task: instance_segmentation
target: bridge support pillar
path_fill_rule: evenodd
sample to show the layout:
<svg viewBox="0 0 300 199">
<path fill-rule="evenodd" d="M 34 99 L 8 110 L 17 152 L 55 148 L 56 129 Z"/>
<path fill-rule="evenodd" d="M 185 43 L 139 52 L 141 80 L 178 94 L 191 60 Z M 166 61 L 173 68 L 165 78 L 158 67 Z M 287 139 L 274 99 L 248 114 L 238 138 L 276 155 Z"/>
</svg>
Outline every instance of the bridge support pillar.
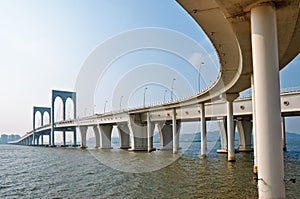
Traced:
<svg viewBox="0 0 300 199">
<path fill-rule="evenodd" d="M 173 142 L 173 152 L 174 154 L 178 153 L 179 145 L 179 132 L 177 126 L 176 114 L 176 110 L 177 109 L 173 108 L 172 113 L 172 126 Z"/>
<path fill-rule="evenodd" d="M 201 156 L 202 158 L 206 157 L 207 149 L 207 139 L 206 134 L 207 134 L 206 130 L 206 126 L 205 111 L 205 107 L 203 103 L 201 103 L 200 106 L 200 110 L 201 114 L 200 118 L 201 122 L 201 128 L 200 126 L 201 130 L 200 129 L 201 133 Z"/>
<path fill-rule="evenodd" d="M 122 149 L 129 149 L 130 147 L 130 132 L 128 126 L 128 124 L 119 124 L 117 127 L 119 135 L 120 142 L 119 140 L 120 145 L 119 148 Z"/>
<path fill-rule="evenodd" d="M 128 126 L 129 128 L 131 139 L 131 149 L 129 150 L 138 151 L 147 151 L 148 149 L 148 142 L 147 127 L 147 123 L 143 123 L 140 121 L 139 120 L 139 115 L 131 115 L 130 118 Z"/>
<path fill-rule="evenodd" d="M 252 126 L 252 122 L 250 120 L 240 119 L 237 121 L 238 137 L 239 143 L 238 147 L 238 151 L 243 152 L 249 152 L 253 151 L 251 141 Z"/>
<path fill-rule="evenodd" d="M 36 135 L 36 145 L 39 146 L 39 143 L 40 135 Z"/>
<path fill-rule="evenodd" d="M 63 146 L 66 146 L 66 131 L 63 131 Z"/>
<path fill-rule="evenodd" d="M 279 76 L 278 45 L 277 38 L 276 7 L 271 3 L 262 3 L 251 9 L 251 28 L 252 46 L 253 68 L 255 95 L 255 116 L 257 136 L 257 150 L 258 188 L 259 198 L 285 198 L 285 190 L 284 175 L 282 141 L 280 121 L 281 110 L 280 105 Z"/>
<path fill-rule="evenodd" d="M 160 150 L 172 150 L 173 145 L 173 141 L 172 126 L 170 124 L 158 123 L 157 125 L 160 136 Z"/>
<path fill-rule="evenodd" d="M 81 142 L 80 146 L 81 148 L 85 148 L 87 147 L 86 142 L 86 136 L 88 127 L 86 126 L 80 126 L 79 128 L 78 126 L 79 133 L 80 131 L 81 138 Z"/>
<path fill-rule="evenodd" d="M 98 125 L 94 125 L 93 128 L 95 139 L 95 148 L 99 148 L 100 146 L 100 135 Z"/>
<path fill-rule="evenodd" d="M 220 139 L 221 145 L 221 149 L 217 150 L 217 153 L 227 153 L 227 130 L 226 125 L 227 121 L 225 116 L 222 120 L 218 120 L 218 124 L 220 132 Z"/>
<path fill-rule="evenodd" d="M 74 140 L 73 146 L 76 147 L 77 145 L 77 138 L 76 127 L 74 127 L 73 132 L 73 142 Z"/>
<path fill-rule="evenodd" d="M 101 125 L 99 126 L 100 132 L 100 148 L 103 149 L 112 149 L 111 144 L 111 138 L 113 126 L 111 125 Z M 120 138 L 121 140 L 121 137 Z M 121 141 L 120 142 L 121 144 Z"/>
<path fill-rule="evenodd" d="M 154 150 L 153 145 L 153 140 L 154 130 L 155 126 L 154 123 L 151 122 L 150 113 L 149 111 L 147 114 L 147 142 L 148 152 L 150 152 Z"/>
<path fill-rule="evenodd" d="M 42 133 L 41 135 L 41 145 L 43 146 L 44 145 L 44 141 L 43 137 L 44 137 Z"/>
<path fill-rule="evenodd" d="M 235 160 L 235 150 L 234 146 L 235 128 L 233 116 L 233 101 L 240 95 L 236 94 L 228 94 L 224 95 L 224 97 L 226 99 L 227 115 L 227 129 L 228 147 L 228 161 L 230 162 L 234 162 Z"/>
<path fill-rule="evenodd" d="M 286 139 L 285 124 L 285 118 L 283 115 L 281 118 L 281 123 L 282 137 L 283 151 L 286 151 L 287 150 L 286 145 Z"/>
</svg>

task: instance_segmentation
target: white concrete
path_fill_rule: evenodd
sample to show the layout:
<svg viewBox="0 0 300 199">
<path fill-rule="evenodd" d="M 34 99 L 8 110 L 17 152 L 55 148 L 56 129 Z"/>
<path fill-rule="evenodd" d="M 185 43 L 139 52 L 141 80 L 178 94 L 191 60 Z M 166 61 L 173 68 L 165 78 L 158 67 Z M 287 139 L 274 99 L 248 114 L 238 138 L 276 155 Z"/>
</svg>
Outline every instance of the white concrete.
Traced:
<svg viewBox="0 0 300 199">
<path fill-rule="evenodd" d="M 172 111 L 172 126 L 173 142 L 173 152 L 174 154 L 178 153 L 179 143 L 179 132 L 177 132 L 177 127 L 176 114 L 176 110 L 175 107 Z"/>
<path fill-rule="evenodd" d="M 81 137 L 81 141 L 80 146 L 81 148 L 85 148 L 87 147 L 86 140 L 86 136 L 88 127 L 86 126 L 81 126 L 77 128 L 79 129 L 78 130 L 80 133 Z"/>
<path fill-rule="evenodd" d="M 95 139 L 95 148 L 101 147 L 100 146 L 100 135 L 98 125 L 94 125 L 93 128 Z"/>
<path fill-rule="evenodd" d="M 111 144 L 111 138 L 113 126 L 111 125 L 99 125 L 100 135 L 100 148 L 103 149 L 112 149 Z"/>
<path fill-rule="evenodd" d="M 235 156 L 234 141 L 234 137 L 235 133 L 233 115 L 233 105 L 231 100 L 226 102 L 227 106 L 227 127 L 228 145 L 228 161 L 231 162 L 235 161 Z"/>
<path fill-rule="evenodd" d="M 252 44 L 253 68 L 255 95 L 255 110 L 257 141 L 257 152 L 258 186 L 259 198 L 285 198 L 285 189 L 283 163 L 283 157 L 281 131 L 279 80 L 278 46 L 277 41 L 276 10 L 272 4 L 265 3 L 257 6 L 251 9 L 251 30 Z"/>
<path fill-rule="evenodd" d="M 205 112 L 205 108 L 204 103 L 201 103 L 200 106 L 200 120 L 201 126 L 200 124 L 201 131 L 200 129 L 201 133 L 201 157 L 206 157 L 207 151 L 207 140 L 206 133 L 207 135 L 206 128 L 206 123 Z"/>
</svg>

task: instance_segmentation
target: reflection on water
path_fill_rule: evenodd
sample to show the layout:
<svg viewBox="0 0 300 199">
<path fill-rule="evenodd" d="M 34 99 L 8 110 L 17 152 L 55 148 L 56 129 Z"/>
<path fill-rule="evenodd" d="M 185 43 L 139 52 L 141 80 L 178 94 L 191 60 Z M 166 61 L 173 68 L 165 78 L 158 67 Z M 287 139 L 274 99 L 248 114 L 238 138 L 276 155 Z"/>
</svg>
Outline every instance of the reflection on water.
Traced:
<svg viewBox="0 0 300 199">
<path fill-rule="evenodd" d="M 184 153 L 175 156 L 169 151 L 157 151 L 151 154 L 129 152 L 115 149 L 110 151 L 100 150 L 88 150 L 64 148 L 52 148 L 17 146 L 1 145 L 0 150 L 1 157 L 0 186 L 0 198 L 99 198 L 257 198 L 257 188 L 252 182 L 253 155 L 246 153 L 237 154 L 236 163 L 228 163 L 226 155 L 215 153 L 217 146 L 213 149 L 206 159 L 199 159 L 199 142 L 194 142 Z M 300 198 L 299 184 L 300 180 L 300 139 L 296 142 L 288 145 L 288 150 L 285 154 L 285 167 L 287 194 L 288 198 Z M 287 180 L 291 178 L 297 178 L 295 185 Z M 126 173 L 119 168 L 125 168 Z"/>
</svg>

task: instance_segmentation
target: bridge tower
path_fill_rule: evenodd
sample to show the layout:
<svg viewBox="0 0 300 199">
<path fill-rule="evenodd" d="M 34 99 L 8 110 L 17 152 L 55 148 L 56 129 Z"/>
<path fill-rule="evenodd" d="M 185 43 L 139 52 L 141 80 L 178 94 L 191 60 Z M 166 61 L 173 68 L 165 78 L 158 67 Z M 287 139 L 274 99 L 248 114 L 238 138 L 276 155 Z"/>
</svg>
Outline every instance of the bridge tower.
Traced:
<svg viewBox="0 0 300 199">
<path fill-rule="evenodd" d="M 51 145 L 55 146 L 54 134 L 55 130 L 54 125 L 55 120 L 54 115 L 54 107 L 55 101 L 57 97 L 61 98 L 61 99 L 63 103 L 63 120 L 67 119 L 66 118 L 66 103 L 68 98 L 69 98 L 73 101 L 73 105 L 74 119 L 76 119 L 76 92 L 63 91 L 57 90 L 52 90 L 51 115 Z M 76 144 L 76 128 L 73 129 L 74 143 L 74 147 Z M 63 131 L 63 138 L 64 146 L 66 142 L 66 138 L 65 131 Z"/>
<path fill-rule="evenodd" d="M 35 120 L 36 113 L 39 112 L 41 113 L 41 126 L 45 125 L 44 124 L 44 113 L 48 113 L 49 117 L 49 123 L 51 123 L 51 108 L 47 107 L 40 107 L 34 106 L 33 109 L 33 129 L 35 132 L 36 127 Z M 36 134 L 34 133 L 33 134 L 33 145 L 35 145 L 35 140 L 37 139 L 38 140 L 39 138 L 39 134 L 36 139 Z M 41 134 L 42 144 L 42 145 L 44 144 L 43 141 L 43 134 Z M 49 145 L 50 143 L 50 137 L 49 138 Z M 49 135 L 50 136 L 50 132 Z"/>
</svg>

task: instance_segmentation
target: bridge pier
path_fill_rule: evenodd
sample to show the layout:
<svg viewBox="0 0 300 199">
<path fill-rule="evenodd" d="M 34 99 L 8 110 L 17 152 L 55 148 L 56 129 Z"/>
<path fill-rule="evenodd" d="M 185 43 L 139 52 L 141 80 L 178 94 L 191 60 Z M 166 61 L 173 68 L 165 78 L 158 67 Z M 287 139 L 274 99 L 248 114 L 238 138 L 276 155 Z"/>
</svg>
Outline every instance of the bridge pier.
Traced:
<svg viewBox="0 0 300 199">
<path fill-rule="evenodd" d="M 286 151 L 287 150 L 286 145 L 286 139 L 285 124 L 285 118 L 283 115 L 281 118 L 281 125 L 282 137 L 283 151 Z"/>
<path fill-rule="evenodd" d="M 154 130 L 155 126 L 154 123 L 151 122 L 150 113 L 149 111 L 147 114 L 147 142 L 148 152 L 150 152 L 154 150 L 153 145 L 153 140 Z"/>
<path fill-rule="evenodd" d="M 201 103 L 200 106 L 200 120 L 201 126 L 200 124 L 201 131 L 200 129 L 201 133 L 201 156 L 202 158 L 206 157 L 207 151 L 207 137 L 206 126 L 205 111 L 205 107 L 203 103 Z"/>
<path fill-rule="evenodd" d="M 148 149 L 148 132 L 147 123 L 142 123 L 144 122 L 139 121 L 139 115 L 131 115 L 129 121 L 128 125 L 130 133 L 131 141 L 131 149 L 129 150 L 136 151 L 147 151 Z"/>
<path fill-rule="evenodd" d="M 119 124 L 117 127 L 119 135 L 120 142 L 119 140 L 120 145 L 119 148 L 122 149 L 129 149 L 130 147 L 130 133 L 129 131 L 128 124 Z"/>
<path fill-rule="evenodd" d="M 111 125 L 101 125 L 99 126 L 100 132 L 100 148 L 103 149 L 112 149 L 111 144 L 111 138 L 113 126 Z M 120 142 L 121 144 L 121 141 Z"/>
<path fill-rule="evenodd" d="M 160 150 L 172 150 L 173 145 L 173 141 L 172 126 L 170 124 L 164 123 L 158 123 L 157 125 L 160 136 Z"/>
<path fill-rule="evenodd" d="M 253 151 L 251 141 L 252 126 L 252 122 L 248 119 L 239 118 L 237 122 L 238 136 L 239 143 L 238 147 L 238 151 L 243 152 L 249 152 Z"/>
<path fill-rule="evenodd" d="M 63 131 L 63 146 L 66 146 L 66 131 Z"/>
<path fill-rule="evenodd" d="M 172 126 L 173 142 L 173 152 L 174 154 L 178 153 L 179 145 L 179 130 L 177 126 L 176 114 L 176 110 L 177 109 L 173 108 L 172 113 Z"/>
<path fill-rule="evenodd" d="M 258 186 L 259 198 L 285 198 L 285 191 L 282 142 L 281 127 L 280 123 L 281 119 L 279 80 L 279 67 L 277 34 L 276 13 L 276 9 L 273 3 L 262 3 L 251 9 L 251 28 L 252 48 L 253 70 L 255 93 L 255 118 L 257 135 L 257 158 L 258 180 Z"/>
<path fill-rule="evenodd" d="M 227 127 L 226 129 L 227 120 L 225 116 L 222 120 L 218 120 L 218 124 L 220 132 L 220 139 L 221 145 L 221 149 L 219 149 L 218 148 L 217 153 L 227 153 Z"/>
<path fill-rule="evenodd" d="M 86 126 L 79 126 L 78 129 L 80 133 L 81 137 L 81 141 L 80 146 L 82 148 L 87 148 L 86 140 L 86 136 L 88 127 Z"/>
<path fill-rule="evenodd" d="M 233 117 L 233 101 L 240 95 L 236 94 L 226 94 L 225 98 L 226 98 L 227 116 L 227 129 L 228 147 L 228 161 L 231 162 L 235 162 L 235 152 L 234 143 L 235 131 L 235 127 Z"/>
<path fill-rule="evenodd" d="M 98 125 L 94 125 L 93 128 L 95 139 L 95 148 L 99 148 L 100 146 L 100 135 Z"/>
</svg>

